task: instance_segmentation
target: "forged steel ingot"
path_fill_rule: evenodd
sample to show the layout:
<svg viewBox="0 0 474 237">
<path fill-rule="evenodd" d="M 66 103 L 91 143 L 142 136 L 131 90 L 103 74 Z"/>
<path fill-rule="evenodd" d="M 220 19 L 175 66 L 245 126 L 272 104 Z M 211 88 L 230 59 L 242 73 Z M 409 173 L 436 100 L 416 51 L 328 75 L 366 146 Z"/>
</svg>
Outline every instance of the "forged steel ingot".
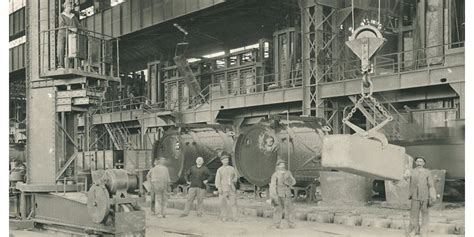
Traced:
<svg viewBox="0 0 474 237">
<path fill-rule="evenodd" d="M 343 171 L 377 179 L 388 180 L 401 180 L 405 171 L 405 165 L 407 157 L 405 152 L 405 148 L 398 146 L 389 144 L 383 148 L 381 142 L 363 138 L 357 135 L 329 135 L 323 138 L 322 155 L 322 165 L 325 167 Z"/>
<path fill-rule="evenodd" d="M 87 207 L 88 213 L 94 223 L 101 223 L 108 216 L 109 212 L 110 204 L 109 197 L 109 193 L 105 187 L 101 185 L 95 184 L 88 190 L 87 199 Z"/>
<path fill-rule="evenodd" d="M 290 117 L 289 122 L 284 118 L 273 120 L 263 121 L 242 131 L 236 141 L 234 154 L 235 160 L 235 166 L 240 174 L 249 182 L 260 187 L 268 184 L 275 169 L 277 159 L 280 158 L 287 162 L 287 168 L 291 171 L 297 182 L 296 186 L 306 186 L 314 181 L 319 175 L 319 170 L 324 170 L 321 165 L 321 159 L 322 138 L 327 135 L 329 129 L 326 125 L 325 120 L 320 118 L 310 118 Z"/>
</svg>

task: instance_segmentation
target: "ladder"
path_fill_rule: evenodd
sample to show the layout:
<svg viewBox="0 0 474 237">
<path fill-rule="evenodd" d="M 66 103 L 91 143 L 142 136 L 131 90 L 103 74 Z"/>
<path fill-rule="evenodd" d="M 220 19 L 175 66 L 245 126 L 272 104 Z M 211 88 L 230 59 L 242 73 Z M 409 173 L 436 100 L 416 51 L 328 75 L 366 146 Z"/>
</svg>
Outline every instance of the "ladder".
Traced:
<svg viewBox="0 0 474 237">
<path fill-rule="evenodd" d="M 128 130 L 123 124 L 124 123 L 111 123 L 109 124 L 104 124 L 107 130 L 116 150 L 131 150 L 135 149 L 136 145 L 131 141 L 127 138 L 131 136 Z"/>
</svg>

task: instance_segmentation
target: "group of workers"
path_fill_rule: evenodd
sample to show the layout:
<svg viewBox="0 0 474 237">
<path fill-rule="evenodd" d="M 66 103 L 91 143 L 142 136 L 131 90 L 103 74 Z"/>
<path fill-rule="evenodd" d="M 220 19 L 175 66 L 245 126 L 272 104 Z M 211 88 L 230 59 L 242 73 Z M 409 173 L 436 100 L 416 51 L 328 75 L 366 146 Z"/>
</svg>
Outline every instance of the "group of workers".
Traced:
<svg viewBox="0 0 474 237">
<path fill-rule="evenodd" d="M 409 172 L 405 174 L 405 179 L 410 183 L 409 194 L 411 200 L 410 223 L 406 232 L 406 236 L 414 236 L 415 232 L 420 232 L 423 237 L 427 236 L 429 231 L 428 229 L 429 215 L 428 208 L 433 204 L 436 199 L 436 193 L 434 187 L 434 182 L 430 171 L 424 167 L 426 160 L 422 156 L 414 158 L 415 168 Z M 292 196 L 291 187 L 297 183 L 290 171 L 286 169 L 286 161 L 278 159 L 276 165 L 275 171 L 271 178 L 271 182 L 269 186 L 270 201 L 274 208 L 272 228 L 280 229 L 283 216 L 283 212 L 289 228 L 294 228 L 295 224 L 292 217 Z M 237 221 L 237 205 L 236 190 L 237 174 L 235 168 L 229 165 L 230 154 L 222 154 L 220 158 L 222 165 L 217 171 L 215 178 L 215 186 L 218 191 L 220 203 L 220 211 L 219 218 L 223 221 Z M 196 159 L 196 165 L 190 168 L 185 174 L 185 178 L 189 188 L 184 212 L 179 217 L 185 217 L 189 215 L 191 206 L 196 198 L 197 204 L 196 209 L 198 218 L 203 215 L 203 202 L 206 192 L 206 186 L 212 176 L 209 170 L 204 164 L 204 160 L 201 156 Z M 155 167 L 149 171 L 147 178 L 152 184 L 152 202 L 151 209 L 154 215 L 164 218 L 166 217 L 166 204 L 169 197 L 171 180 L 166 165 L 166 158 L 160 157 L 155 163 Z M 419 218 L 420 211 L 422 216 L 422 223 L 420 229 Z M 158 207 L 155 209 L 155 199 Z"/>
</svg>

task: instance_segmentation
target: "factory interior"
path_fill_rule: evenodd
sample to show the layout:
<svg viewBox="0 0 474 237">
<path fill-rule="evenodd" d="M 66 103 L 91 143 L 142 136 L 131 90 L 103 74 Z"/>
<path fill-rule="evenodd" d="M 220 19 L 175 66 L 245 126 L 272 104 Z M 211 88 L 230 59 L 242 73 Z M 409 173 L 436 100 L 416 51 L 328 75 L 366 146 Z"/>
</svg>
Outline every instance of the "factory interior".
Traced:
<svg viewBox="0 0 474 237">
<path fill-rule="evenodd" d="M 249 222 L 246 236 L 262 231 L 251 222 L 270 223 L 269 186 L 278 160 L 283 160 L 296 181 L 291 191 L 297 225 L 329 224 L 339 231 L 366 231 L 339 228 L 373 228 L 376 236 L 403 232 L 409 213 L 409 185 L 401 176 L 413 167 L 413 157 L 422 156 L 433 177 L 437 198 L 430 215 L 432 236 L 463 236 L 465 232 L 464 210 L 465 196 L 465 0 L 105 0 L 9 0 L 9 157 L 10 165 L 9 210 L 10 230 L 17 236 L 25 236 L 19 230 L 28 230 L 32 235 L 50 233 L 74 236 L 153 236 L 213 236 L 218 234 L 197 226 L 189 216 L 184 227 L 177 218 L 157 219 L 150 215 L 150 193 L 146 176 L 160 156 L 166 158 L 172 190 L 168 205 L 172 214 L 184 209 L 188 188 L 186 171 L 196 164 L 196 157 L 202 157 L 212 176 L 206 186 L 205 213 L 218 213 L 219 202 L 214 179 L 223 154 L 227 154 L 238 175 L 236 186 L 241 227 Z M 72 30 L 62 25 L 65 8 L 69 8 L 80 24 Z M 297 228 L 283 234 L 307 236 L 308 232 Z M 232 224 L 226 223 L 221 229 L 235 235 Z"/>
</svg>

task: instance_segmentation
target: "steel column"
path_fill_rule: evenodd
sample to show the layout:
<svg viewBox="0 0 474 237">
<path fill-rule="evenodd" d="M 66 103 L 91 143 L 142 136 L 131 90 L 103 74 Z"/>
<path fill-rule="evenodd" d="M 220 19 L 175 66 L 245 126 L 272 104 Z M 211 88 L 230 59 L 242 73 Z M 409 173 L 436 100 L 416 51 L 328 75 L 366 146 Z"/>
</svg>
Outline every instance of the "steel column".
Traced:
<svg viewBox="0 0 474 237">
<path fill-rule="evenodd" d="M 319 84 L 324 76 L 324 69 L 323 65 L 330 65 L 333 59 L 333 49 L 336 41 L 338 40 L 337 35 L 337 26 L 333 23 L 338 22 L 337 19 L 336 9 L 329 6 L 321 5 L 315 1 L 307 0 L 302 2 L 301 8 L 302 14 L 302 35 L 303 79 L 303 114 L 310 116 L 324 116 L 323 101 L 319 95 Z"/>
</svg>

